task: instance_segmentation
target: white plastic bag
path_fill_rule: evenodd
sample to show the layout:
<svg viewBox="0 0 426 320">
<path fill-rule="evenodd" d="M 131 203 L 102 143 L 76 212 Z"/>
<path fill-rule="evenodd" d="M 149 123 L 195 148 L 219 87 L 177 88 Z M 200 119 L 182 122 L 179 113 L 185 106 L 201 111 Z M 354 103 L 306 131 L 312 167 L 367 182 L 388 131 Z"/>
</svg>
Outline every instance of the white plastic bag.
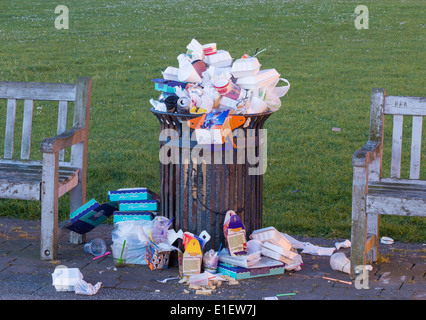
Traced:
<svg viewBox="0 0 426 320">
<path fill-rule="evenodd" d="M 272 86 L 270 86 L 264 90 L 266 91 L 265 101 L 271 111 L 277 111 L 281 106 L 281 102 L 280 98 L 284 96 L 288 91 L 290 89 L 290 85 L 289 81 L 283 78 L 279 78 L 278 81 Z M 287 83 L 287 86 L 276 87 L 276 86 L 280 80 L 281 80 Z"/>
<path fill-rule="evenodd" d="M 87 295 L 93 295 L 97 293 L 101 286 L 102 282 L 99 282 L 94 285 L 88 283 L 82 279 L 76 283 L 75 286 L 75 292 L 76 294 Z"/>
<path fill-rule="evenodd" d="M 131 264 L 148 264 L 145 260 L 145 255 L 147 243 L 149 239 L 149 233 L 153 226 L 153 221 L 143 220 L 138 220 L 134 221 L 119 221 L 114 224 L 114 228 L 112 232 L 112 237 L 113 245 L 117 245 L 121 246 L 126 239 L 127 254 L 126 263 Z"/>
</svg>

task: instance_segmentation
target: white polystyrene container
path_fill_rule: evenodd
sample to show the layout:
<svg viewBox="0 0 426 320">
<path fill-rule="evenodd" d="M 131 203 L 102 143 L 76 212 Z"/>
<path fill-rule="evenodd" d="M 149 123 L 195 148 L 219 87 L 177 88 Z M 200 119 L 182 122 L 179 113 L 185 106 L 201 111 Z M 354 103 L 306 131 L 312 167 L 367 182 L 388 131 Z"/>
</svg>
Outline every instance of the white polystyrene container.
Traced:
<svg viewBox="0 0 426 320">
<path fill-rule="evenodd" d="M 81 273 L 78 268 L 69 268 L 62 266 L 58 266 L 52 274 L 52 283 L 55 287 L 58 292 L 67 291 L 74 291 L 76 283 L 82 279 L 83 279 L 83 275 Z"/>
<path fill-rule="evenodd" d="M 256 75 L 247 77 L 238 78 L 236 82 L 237 85 L 244 89 L 249 90 L 257 88 L 261 88 L 259 89 L 265 88 L 273 82 L 278 80 L 280 76 L 280 74 L 274 69 L 265 69 L 267 70 L 262 70 L 257 73 Z"/>
<path fill-rule="evenodd" d="M 208 66 L 212 66 L 222 68 L 231 67 L 232 65 L 232 58 L 229 53 L 228 51 L 222 50 L 218 50 L 217 53 L 205 56 L 204 61 Z"/>
<path fill-rule="evenodd" d="M 257 58 L 246 58 L 242 59 L 237 59 L 233 64 L 231 70 L 232 75 L 236 78 L 255 76 L 259 71 L 261 66 Z"/>
<path fill-rule="evenodd" d="M 171 67 L 167 67 L 165 71 L 163 73 L 162 71 L 163 77 L 166 81 L 167 80 L 179 81 L 178 76 L 178 74 L 179 68 Z"/>
<path fill-rule="evenodd" d="M 273 227 L 266 227 L 268 228 L 264 228 L 253 231 L 249 238 L 253 239 L 258 240 L 262 242 L 268 241 L 274 244 L 282 247 L 288 250 L 290 250 L 293 248 L 291 244 L 284 236 L 284 235 L 279 232 Z"/>
</svg>

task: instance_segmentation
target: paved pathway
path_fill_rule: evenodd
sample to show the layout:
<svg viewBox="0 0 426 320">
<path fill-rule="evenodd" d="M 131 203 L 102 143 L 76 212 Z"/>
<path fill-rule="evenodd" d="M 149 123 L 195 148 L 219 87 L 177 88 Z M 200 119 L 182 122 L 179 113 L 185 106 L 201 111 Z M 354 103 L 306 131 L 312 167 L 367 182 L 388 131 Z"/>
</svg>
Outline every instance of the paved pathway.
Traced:
<svg viewBox="0 0 426 320">
<path fill-rule="evenodd" d="M 240 302 L 260 301 L 264 298 L 287 293 L 295 293 L 294 295 L 278 296 L 278 300 L 426 300 L 425 258 L 426 254 L 426 246 L 422 244 L 413 244 L 395 243 L 391 245 L 381 245 L 380 250 L 382 261 L 373 265 L 373 269 L 369 274 L 369 289 L 356 289 L 353 281 L 352 285 L 323 279 L 324 276 L 347 281 L 351 281 L 348 275 L 331 269 L 328 257 L 302 254 L 304 264 L 301 271 L 294 272 L 286 272 L 282 275 L 270 276 L 241 280 L 235 285 L 224 283 L 213 291 L 211 295 L 197 295 L 194 290 L 176 280 L 172 280 L 164 284 L 157 281 L 169 277 L 178 276 L 177 266 L 171 266 L 168 270 L 152 271 L 145 265 L 135 265 L 114 269 L 111 256 L 95 260 L 83 250 L 83 245 L 73 245 L 68 242 L 69 234 L 68 230 L 62 230 L 59 235 L 59 256 L 56 262 L 43 261 L 39 260 L 39 243 L 40 225 L 39 221 L 26 221 L 0 217 L 0 299 L 15 300 L 170 300 L 177 301 L 215 300 Z M 102 281 L 102 286 L 96 295 L 90 296 L 78 295 L 73 292 L 57 292 L 52 284 L 52 273 L 57 265 L 64 265 L 70 268 L 79 268 L 86 282 L 93 284 Z M 102 238 L 110 245 L 112 225 L 104 224 L 97 227 L 86 236 L 88 241 L 98 237 Z M 346 239 L 301 238 L 292 235 L 299 240 L 322 246 L 331 246 Z M 339 249 L 343 252 L 349 257 L 350 249 Z"/>
</svg>

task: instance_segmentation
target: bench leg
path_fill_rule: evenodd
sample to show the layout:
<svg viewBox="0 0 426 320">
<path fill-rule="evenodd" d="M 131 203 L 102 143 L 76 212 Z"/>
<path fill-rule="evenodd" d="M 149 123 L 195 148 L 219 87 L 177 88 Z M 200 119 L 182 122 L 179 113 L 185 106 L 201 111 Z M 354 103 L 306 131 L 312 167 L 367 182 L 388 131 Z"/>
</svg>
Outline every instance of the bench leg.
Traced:
<svg viewBox="0 0 426 320">
<path fill-rule="evenodd" d="M 367 255 L 366 260 L 375 262 L 378 258 L 379 236 L 379 217 L 381 217 L 377 214 L 368 213 L 367 216 L 367 234 L 370 235 L 374 235 L 375 237 L 375 242 L 370 251 L 366 253 Z"/>
<path fill-rule="evenodd" d="M 57 260 L 57 250 L 58 244 L 57 240 L 58 218 L 58 178 L 59 174 L 58 167 L 58 154 L 52 154 L 44 153 L 43 156 L 42 182 L 41 187 L 41 243 L 40 250 L 41 260 Z"/>
<path fill-rule="evenodd" d="M 86 201 L 86 192 L 85 181 L 84 162 L 83 164 L 84 159 L 83 155 L 84 149 L 84 143 L 80 143 L 73 146 L 72 161 L 73 165 L 80 168 L 79 173 L 77 186 L 70 190 L 70 212 L 73 212 L 82 206 Z M 80 244 L 85 243 L 86 238 L 86 234 L 79 234 L 75 232 L 71 231 L 70 234 L 70 243 L 76 244 Z"/>
<path fill-rule="evenodd" d="M 353 179 L 352 202 L 352 212 L 351 235 L 351 278 L 356 278 L 355 270 L 356 266 L 362 265 L 366 265 L 365 253 L 366 235 L 367 237 L 366 228 L 366 196 L 368 176 L 367 171 L 368 169 L 364 167 L 353 167 Z"/>
</svg>

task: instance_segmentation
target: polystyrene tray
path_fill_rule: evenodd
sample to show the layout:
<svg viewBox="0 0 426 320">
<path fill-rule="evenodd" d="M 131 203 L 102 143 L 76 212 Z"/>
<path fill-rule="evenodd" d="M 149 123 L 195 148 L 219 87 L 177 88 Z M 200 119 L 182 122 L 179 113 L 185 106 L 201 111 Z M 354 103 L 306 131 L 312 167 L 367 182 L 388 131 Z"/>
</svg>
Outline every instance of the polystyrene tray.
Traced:
<svg viewBox="0 0 426 320">
<path fill-rule="evenodd" d="M 280 76 L 280 74 L 274 69 L 265 69 L 267 70 L 262 70 L 257 73 L 256 75 L 247 77 L 238 78 L 236 82 L 237 85 L 244 89 L 249 90 L 256 88 L 265 88 L 274 81 L 278 80 Z"/>
<path fill-rule="evenodd" d="M 232 58 L 229 53 L 228 51 L 222 50 L 218 50 L 217 53 L 210 55 L 205 56 L 204 61 L 207 65 L 211 66 L 224 68 L 225 67 L 231 67 L 232 63 Z"/>
<path fill-rule="evenodd" d="M 298 253 L 289 250 L 281 246 L 276 245 L 268 241 L 266 241 L 262 243 L 262 246 L 277 253 L 290 259 L 294 259 L 297 254 Z"/>
<path fill-rule="evenodd" d="M 287 264 L 291 264 L 293 262 L 292 259 L 286 257 L 281 255 L 280 254 L 269 249 L 264 247 L 262 247 L 261 252 L 262 255 L 285 263 Z"/>
<path fill-rule="evenodd" d="M 246 58 L 242 59 L 237 59 L 233 64 L 231 70 L 232 75 L 236 78 L 246 77 L 251 76 L 255 76 L 259 71 L 261 66 L 257 58 Z"/>
<path fill-rule="evenodd" d="M 292 250 L 292 246 L 290 242 L 279 232 L 273 227 L 269 227 L 261 229 L 260 229 L 253 231 L 249 238 L 253 239 L 258 240 L 262 242 L 268 241 L 274 244 L 282 247 L 288 250 Z"/>
</svg>

